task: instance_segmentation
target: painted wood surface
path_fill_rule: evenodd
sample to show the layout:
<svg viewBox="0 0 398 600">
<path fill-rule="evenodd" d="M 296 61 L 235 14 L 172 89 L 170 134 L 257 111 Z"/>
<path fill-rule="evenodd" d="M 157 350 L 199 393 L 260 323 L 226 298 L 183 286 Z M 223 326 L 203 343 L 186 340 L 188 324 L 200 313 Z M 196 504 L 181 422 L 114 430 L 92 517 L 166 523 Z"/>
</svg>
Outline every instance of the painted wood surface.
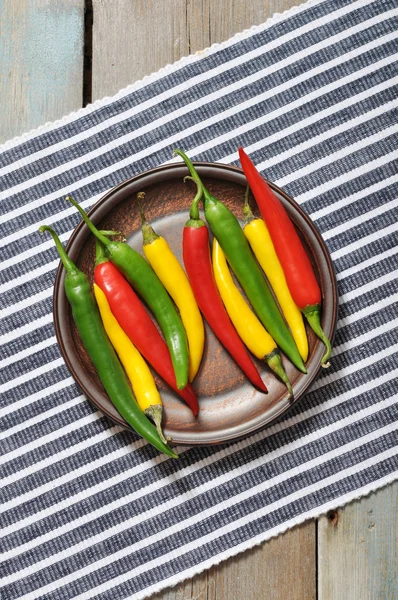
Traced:
<svg viewBox="0 0 398 600">
<path fill-rule="evenodd" d="M 396 600 L 398 596 L 398 485 L 394 484 L 358 501 L 351 503 L 341 510 L 333 511 L 318 521 L 318 600 Z"/>
<path fill-rule="evenodd" d="M 0 0 L 0 143 L 49 121 L 54 121 L 82 106 L 83 73 L 84 13 L 84 0 Z"/>
<path fill-rule="evenodd" d="M 293 529 L 253 550 L 237 556 L 174 588 L 153 596 L 151 600 L 284 600 L 390 600 L 397 599 L 398 483 L 318 520 L 318 537 L 315 521 Z M 93 9 L 93 63 L 92 80 L 93 100 L 114 93 L 119 89 L 181 57 L 228 38 L 236 32 L 263 21 L 274 13 L 298 4 L 299 0 L 132 0 L 94 0 L 85 4 Z M 82 105 L 84 6 L 83 0 L 0 0 L 0 142 L 49 121 L 57 119 Z"/>
<path fill-rule="evenodd" d="M 249 2 L 228 0 L 119 0 L 115 2 L 111 0 L 93 0 L 93 79 L 92 83 L 93 99 L 114 94 L 121 88 L 138 80 L 183 57 L 209 46 L 213 43 L 220 42 L 253 25 L 262 23 L 276 12 L 281 12 L 295 5 L 300 4 L 300 0 L 253 0 Z"/>
</svg>

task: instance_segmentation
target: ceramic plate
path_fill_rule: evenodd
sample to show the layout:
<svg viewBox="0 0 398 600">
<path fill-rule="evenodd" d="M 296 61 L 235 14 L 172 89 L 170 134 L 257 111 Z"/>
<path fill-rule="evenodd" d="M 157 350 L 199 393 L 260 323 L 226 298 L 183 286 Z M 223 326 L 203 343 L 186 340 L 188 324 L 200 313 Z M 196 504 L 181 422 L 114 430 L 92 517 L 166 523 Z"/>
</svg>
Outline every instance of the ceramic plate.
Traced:
<svg viewBox="0 0 398 600">
<path fill-rule="evenodd" d="M 324 347 L 307 327 L 310 351 L 307 363 L 308 375 L 301 374 L 287 359 L 283 358 L 284 367 L 293 385 L 294 400 L 289 400 L 285 386 L 275 378 L 261 361 L 255 360 L 269 393 L 263 394 L 254 389 L 234 362 L 220 344 L 206 324 L 206 343 L 201 369 L 193 384 L 200 402 L 200 415 L 196 421 L 183 401 L 160 380 L 156 378 L 165 406 L 164 431 L 177 444 L 214 444 L 239 438 L 266 426 L 284 413 L 301 398 L 319 373 Z M 142 241 L 139 216 L 135 200 L 136 192 L 146 191 L 145 206 L 147 219 L 158 233 L 164 236 L 177 256 L 181 260 L 182 231 L 197 187 L 191 182 L 183 183 L 183 177 L 189 173 L 184 165 L 172 163 L 141 174 L 124 182 L 109 192 L 92 208 L 89 215 L 98 228 L 122 231 L 129 244 L 142 253 Z M 116 422 L 127 426 L 109 400 L 83 347 L 73 322 L 69 305 L 64 292 L 64 270 L 61 264 L 58 269 L 54 291 L 54 321 L 58 342 L 63 356 L 74 378 L 85 394 L 100 410 Z M 323 303 L 322 324 L 327 336 L 333 337 L 337 315 L 337 297 L 335 276 L 329 254 L 320 234 L 310 219 L 288 195 L 271 183 L 273 190 L 283 203 L 296 227 L 311 258 L 322 292 Z M 194 163 L 210 192 L 222 201 L 241 219 L 246 181 L 242 171 L 237 168 L 220 164 Z M 66 248 L 70 256 L 92 281 L 95 249 L 94 238 L 82 221 L 74 231 Z"/>
</svg>

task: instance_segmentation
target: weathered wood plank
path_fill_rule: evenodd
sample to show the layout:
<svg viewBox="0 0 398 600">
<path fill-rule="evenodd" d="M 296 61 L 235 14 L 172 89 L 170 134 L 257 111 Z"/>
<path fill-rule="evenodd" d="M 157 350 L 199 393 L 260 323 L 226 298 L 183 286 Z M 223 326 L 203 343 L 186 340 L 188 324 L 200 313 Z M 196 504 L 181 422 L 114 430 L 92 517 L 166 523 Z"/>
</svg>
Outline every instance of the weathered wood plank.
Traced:
<svg viewBox="0 0 398 600">
<path fill-rule="evenodd" d="M 332 512 L 318 521 L 318 546 L 319 600 L 338 600 L 346 598 L 352 600 L 396 600 L 398 594 L 398 484 L 393 484 L 359 501 L 351 503 L 341 510 Z"/>
<path fill-rule="evenodd" d="M 116 93 L 121 88 L 182 57 L 228 38 L 235 33 L 256 24 L 262 23 L 275 12 L 281 12 L 295 4 L 299 4 L 299 0 L 254 0 L 249 3 L 227 0 L 135 0 L 93 0 L 93 100 Z M 270 600 L 312 600 L 316 595 L 315 523 L 311 522 L 299 528 L 294 529 L 254 550 L 249 551 L 173 588 L 153 596 L 150 600 L 255 600 L 266 597 Z"/>
<path fill-rule="evenodd" d="M 187 53 L 188 47 L 186 21 L 186 0 L 168 0 L 159 2 L 158 0 L 119 0 L 115 3 L 111 0 L 93 0 L 93 77 L 92 86 L 93 100 L 114 94 L 120 89 L 136 81 L 170 63 L 174 62 Z"/>
<path fill-rule="evenodd" d="M 55 120 L 82 106 L 83 72 L 84 16 L 84 0 L 0 0 L 0 100 L 1 104 L 0 125 L 0 142 L 8 139 L 47 122 Z"/>
<path fill-rule="evenodd" d="M 301 0 L 256 0 L 249 3 L 229 0 L 164 0 L 160 3 L 156 0 L 120 0 L 116 3 L 111 0 L 93 0 L 93 73 L 101 73 L 100 77 L 94 76 L 92 86 L 93 100 L 114 94 L 120 89 L 189 54 L 205 48 L 215 42 L 221 42 L 237 32 L 256 24 L 261 23 L 276 12 L 282 12 L 292 6 L 299 4 Z"/>
<path fill-rule="evenodd" d="M 187 0 L 187 35 L 188 45 L 186 50 L 186 54 L 191 54 L 204 49 L 211 45 L 210 28 L 211 28 L 210 19 L 210 8 L 211 0 Z"/>
<path fill-rule="evenodd" d="M 210 0 L 210 37 L 211 43 L 218 43 L 227 39 L 236 33 L 251 27 L 251 26 L 261 24 L 276 13 L 281 13 L 293 6 L 301 4 L 304 0 L 257 0 L 249 2 L 234 0 Z"/>
<path fill-rule="evenodd" d="M 297 527 L 249 552 L 238 556 L 220 565 L 215 572 L 216 586 L 216 594 L 208 600 L 248 599 L 253 600 L 297 600 L 316 600 L 316 547 L 313 523 Z"/>
</svg>

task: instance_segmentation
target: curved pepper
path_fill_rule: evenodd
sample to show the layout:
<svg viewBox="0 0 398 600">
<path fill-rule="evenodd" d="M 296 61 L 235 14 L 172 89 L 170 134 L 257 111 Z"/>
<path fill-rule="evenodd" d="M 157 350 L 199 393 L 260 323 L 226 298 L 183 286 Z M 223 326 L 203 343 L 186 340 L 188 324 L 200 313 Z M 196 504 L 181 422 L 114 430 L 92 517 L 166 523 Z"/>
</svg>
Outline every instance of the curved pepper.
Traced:
<svg viewBox="0 0 398 600">
<path fill-rule="evenodd" d="M 246 192 L 244 210 L 245 223 L 243 227 L 243 231 L 251 247 L 271 286 L 295 341 L 301 356 L 304 362 L 308 359 L 308 341 L 302 314 L 295 303 L 288 288 L 283 270 L 277 255 L 268 230 L 263 219 L 254 217 L 248 202 L 248 193 L 250 188 L 248 187 Z"/>
<path fill-rule="evenodd" d="M 183 258 L 186 269 L 195 297 L 202 312 L 217 337 L 252 383 L 265 393 L 267 390 L 255 366 L 231 322 L 218 292 L 215 282 L 210 257 L 208 229 L 199 217 L 198 204 L 203 193 L 198 185 L 198 192 L 192 203 L 189 219 L 184 228 L 183 235 Z"/>
<path fill-rule="evenodd" d="M 177 454 L 166 444 L 161 440 L 155 427 L 141 411 L 130 388 L 124 372 L 112 346 L 107 336 L 86 275 L 76 267 L 67 255 L 55 231 L 49 227 L 44 225 L 39 228 L 40 233 L 46 231 L 50 233 L 55 243 L 66 272 L 65 283 L 65 292 L 71 306 L 73 318 L 85 348 L 112 403 L 129 425 L 140 435 L 162 452 L 173 458 L 178 458 Z"/>
<path fill-rule="evenodd" d="M 261 322 L 280 348 L 300 371 L 307 373 L 306 369 L 293 338 L 286 325 L 260 269 L 253 255 L 239 223 L 236 218 L 228 208 L 209 193 L 205 187 L 190 160 L 184 153 L 179 150 L 174 151 L 184 159 L 192 177 L 201 188 L 203 193 L 205 213 L 206 218 L 214 235 L 219 242 L 233 271 Z"/>
<path fill-rule="evenodd" d="M 122 272 L 137 292 L 144 300 L 154 315 L 161 328 L 170 351 L 178 388 L 182 389 L 186 387 L 188 380 L 188 365 L 189 359 L 187 338 L 183 324 L 170 298 L 159 279 L 145 259 L 126 243 L 112 241 L 102 234 L 98 230 L 91 222 L 85 212 L 72 197 L 65 198 L 76 207 L 89 229 L 104 246 L 110 259 Z"/>
<path fill-rule="evenodd" d="M 190 383 L 182 390 L 178 389 L 169 350 L 161 335 L 139 299 L 129 284 L 112 262 L 104 255 L 98 255 L 94 272 L 94 280 L 104 293 L 107 299 L 112 313 L 123 330 L 140 353 L 171 388 L 177 392 L 186 402 L 196 418 L 199 411 L 198 400 Z"/>
<path fill-rule="evenodd" d="M 293 391 L 289 380 L 284 370 L 278 349 L 276 344 L 247 304 L 234 282 L 228 267 L 224 253 L 216 239 L 214 237 L 212 253 L 214 275 L 216 284 L 228 314 L 241 339 L 247 347 L 257 358 L 265 361 L 272 370 L 285 384 L 289 392 L 289 397 L 293 397 Z"/>
<path fill-rule="evenodd" d="M 203 354 L 205 337 L 203 321 L 192 290 L 187 277 L 183 269 L 164 238 L 158 235 L 146 220 L 140 201 L 145 195 L 143 191 L 137 195 L 137 199 L 142 221 L 143 251 L 148 261 L 178 308 L 187 335 L 189 351 L 189 380 L 192 382 L 199 369 Z"/>
<path fill-rule="evenodd" d="M 320 323 L 321 291 L 309 258 L 294 226 L 285 209 L 242 148 L 239 148 L 239 155 L 244 173 L 258 205 L 262 216 L 267 226 L 278 257 L 282 266 L 288 286 L 294 301 L 306 317 L 311 327 L 327 348 L 320 364 L 325 368 L 329 366 L 329 361 L 332 351 L 331 343 L 323 331 Z"/>
<path fill-rule="evenodd" d="M 94 283 L 94 293 L 106 333 L 122 364 L 131 383 L 133 391 L 140 409 L 154 422 L 160 438 L 165 444 L 167 441 L 163 434 L 161 425 L 162 417 L 162 401 L 151 372 L 145 361 L 120 326 L 111 311 L 105 295 L 99 287 Z"/>
</svg>

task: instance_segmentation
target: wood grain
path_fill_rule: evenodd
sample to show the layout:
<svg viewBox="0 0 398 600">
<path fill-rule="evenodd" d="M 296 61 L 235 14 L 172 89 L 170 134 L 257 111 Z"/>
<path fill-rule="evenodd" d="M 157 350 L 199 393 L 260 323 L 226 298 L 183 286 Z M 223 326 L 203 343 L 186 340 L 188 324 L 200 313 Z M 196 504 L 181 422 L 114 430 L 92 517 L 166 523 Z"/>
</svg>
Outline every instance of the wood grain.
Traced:
<svg viewBox="0 0 398 600">
<path fill-rule="evenodd" d="M 93 75 L 92 88 L 93 100 L 116 93 L 120 89 L 152 73 L 182 57 L 203 49 L 214 43 L 223 41 L 236 33 L 253 25 L 262 23 L 276 12 L 281 12 L 295 5 L 300 4 L 300 0 L 253 0 L 249 2 L 225 0 L 137 0 L 93 0 Z"/>
<path fill-rule="evenodd" d="M 47 122 L 55 120 L 82 106 L 83 66 L 84 0 L 0 0 L 0 20 L 1 24 L 0 47 L 0 100 L 1 104 L 0 131 L 0 143 L 6 140 Z"/>
<path fill-rule="evenodd" d="M 318 538 L 319 590 L 318 600 L 338 600 L 346 598 L 350 600 L 395 600 L 398 596 L 398 485 L 393 484 L 359 501 L 351 503 L 341 510 L 332 512 L 319 520 Z"/>
<path fill-rule="evenodd" d="M 262 23 L 276 13 L 280 13 L 294 6 L 301 4 L 303 0 L 270 0 L 264 1 L 258 0 L 250 2 L 230 0 L 228 1 L 210 0 L 210 39 L 211 43 L 216 43 L 224 41 L 236 33 L 251 27 Z"/>
<path fill-rule="evenodd" d="M 168 64 L 174 62 L 187 53 L 186 0 L 117 0 L 93 0 L 93 55 L 92 59 L 93 71 L 92 90 L 93 100 L 114 94 L 120 89 L 154 72 Z"/>
</svg>

